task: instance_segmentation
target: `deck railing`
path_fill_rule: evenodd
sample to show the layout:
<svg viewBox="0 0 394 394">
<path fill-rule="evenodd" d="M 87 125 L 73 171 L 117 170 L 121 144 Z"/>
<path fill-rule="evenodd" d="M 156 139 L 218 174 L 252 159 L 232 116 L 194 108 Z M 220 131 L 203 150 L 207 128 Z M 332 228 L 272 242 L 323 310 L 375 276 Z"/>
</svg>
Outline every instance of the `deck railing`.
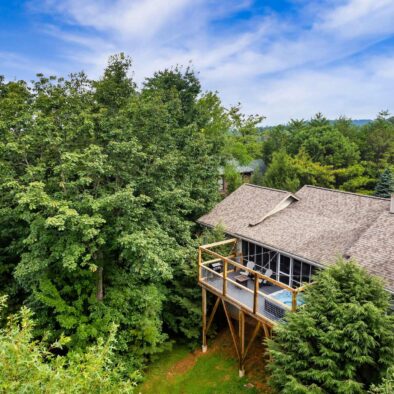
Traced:
<svg viewBox="0 0 394 394">
<path fill-rule="evenodd" d="M 210 288 L 215 292 L 246 309 L 251 313 L 268 320 L 273 323 L 281 319 L 287 311 L 296 311 L 297 307 L 297 298 L 299 294 L 305 286 L 295 289 L 289 286 L 250 268 L 242 264 L 242 254 L 237 251 L 237 239 L 229 239 L 205 245 L 199 247 L 198 254 L 199 276 L 199 283 Z M 260 286 L 261 282 L 274 285 L 288 292 L 291 296 L 291 306 L 284 303 L 265 292 L 261 291 Z M 253 279 L 253 289 L 237 282 L 232 274 L 240 271 L 247 272 L 249 277 Z M 233 289 L 239 289 L 250 294 L 250 297 L 237 297 L 238 292 Z M 211 268 L 214 263 L 221 263 L 219 272 Z M 209 256 L 208 260 L 204 259 Z"/>
</svg>

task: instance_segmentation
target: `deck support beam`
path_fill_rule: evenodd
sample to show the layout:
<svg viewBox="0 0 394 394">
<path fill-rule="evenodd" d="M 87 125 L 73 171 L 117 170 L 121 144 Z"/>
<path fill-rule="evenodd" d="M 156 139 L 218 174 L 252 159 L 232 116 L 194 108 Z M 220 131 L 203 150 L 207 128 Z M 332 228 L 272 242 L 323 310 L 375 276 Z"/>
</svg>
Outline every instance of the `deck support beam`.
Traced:
<svg viewBox="0 0 394 394">
<path fill-rule="evenodd" d="M 216 242 L 198 247 L 198 282 L 202 289 L 202 352 L 207 352 L 207 335 L 221 302 L 223 307 L 239 363 L 239 377 L 245 376 L 245 360 L 259 332 L 263 330 L 266 339 L 270 339 L 272 335 L 272 329 L 278 321 L 265 312 L 266 302 L 270 301 L 285 311 L 289 310 L 293 312 L 297 311 L 297 296 L 305 287 L 295 289 L 244 265 L 241 243 L 238 238 Z M 244 302 L 232 294 L 233 285 L 242 288 L 234 280 L 235 273 L 242 270 L 254 277 L 254 284 L 253 289 L 244 289 L 253 295 L 252 302 Z M 279 300 L 273 300 L 271 295 L 259 290 L 261 281 L 267 282 L 291 293 L 291 307 Z M 256 321 L 252 334 L 245 349 L 245 323 L 250 317 Z M 217 297 L 209 316 L 207 314 L 207 291 Z M 232 319 L 237 317 L 230 314 L 229 305 L 238 309 L 238 329 L 238 334 Z M 211 250 L 211 248 L 227 245 L 232 249 L 226 248 L 226 252 L 231 254 L 225 256 L 216 251 Z M 211 265 L 217 262 L 222 262 L 221 272 L 215 271 Z M 209 279 L 214 277 L 219 278 L 219 285 L 211 284 Z M 207 255 L 211 256 L 211 260 L 203 261 Z M 265 301 L 261 301 L 260 294 Z"/>
<path fill-rule="evenodd" d="M 266 338 L 269 339 L 271 337 L 269 327 L 265 324 L 263 322 L 263 327 L 265 335 Z"/>
<path fill-rule="evenodd" d="M 217 297 L 217 298 L 210 316 L 206 327 L 206 334 L 207 334 L 217 310 L 220 303 L 220 297 Z"/>
<path fill-rule="evenodd" d="M 246 357 L 250 348 L 254 341 L 261 327 L 261 323 L 258 321 L 253 332 L 250 340 L 247 346 L 243 356 L 243 362 L 245 362 Z"/>
<path fill-rule="evenodd" d="M 210 327 L 217 312 L 220 303 L 222 303 L 223 309 L 224 310 L 239 364 L 239 377 L 243 377 L 245 374 L 245 362 L 247 355 L 261 328 L 263 328 L 266 339 L 271 337 L 271 328 L 269 324 L 266 324 L 262 321 L 256 319 L 256 325 L 245 349 L 245 321 L 246 315 L 253 317 L 255 317 L 237 306 L 238 310 L 238 336 L 235 328 L 227 305 L 224 297 L 214 293 L 216 296 L 216 300 L 208 319 L 207 318 L 207 289 L 202 286 L 202 351 L 204 354 L 207 350 L 207 334 Z"/>
<path fill-rule="evenodd" d="M 205 288 L 202 288 L 202 351 L 204 354 L 207 350 L 207 341 L 206 337 L 207 331 L 207 323 L 206 319 L 207 309 L 207 292 Z"/>
<path fill-rule="evenodd" d="M 238 359 L 240 359 L 240 355 L 238 347 L 237 340 L 233 324 L 231 320 L 231 317 L 228 311 L 225 301 L 222 298 L 222 303 L 225 313 L 230 330 L 230 331 L 234 345 L 237 355 Z"/>
<path fill-rule="evenodd" d="M 239 377 L 243 377 L 245 373 L 244 364 L 245 344 L 245 315 L 243 311 L 239 309 L 239 343 L 240 341 L 239 350 L 240 348 L 239 357 Z"/>
</svg>

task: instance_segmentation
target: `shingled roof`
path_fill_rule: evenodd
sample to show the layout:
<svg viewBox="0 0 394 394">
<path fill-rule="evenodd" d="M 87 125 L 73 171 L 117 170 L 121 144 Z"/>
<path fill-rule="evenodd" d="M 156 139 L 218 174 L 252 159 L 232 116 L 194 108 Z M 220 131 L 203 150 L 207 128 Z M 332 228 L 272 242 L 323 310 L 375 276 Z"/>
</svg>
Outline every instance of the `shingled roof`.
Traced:
<svg viewBox="0 0 394 394">
<path fill-rule="evenodd" d="M 248 184 L 244 184 L 223 200 L 209 213 L 199 219 L 199 223 L 208 226 L 222 225 L 227 233 L 250 240 L 322 265 L 328 265 L 334 263 L 338 257 L 354 258 L 372 274 L 380 276 L 385 280 L 387 289 L 394 291 L 394 214 L 389 214 L 390 200 L 357 194 L 311 186 L 305 186 L 293 195 L 288 192 Z"/>
</svg>

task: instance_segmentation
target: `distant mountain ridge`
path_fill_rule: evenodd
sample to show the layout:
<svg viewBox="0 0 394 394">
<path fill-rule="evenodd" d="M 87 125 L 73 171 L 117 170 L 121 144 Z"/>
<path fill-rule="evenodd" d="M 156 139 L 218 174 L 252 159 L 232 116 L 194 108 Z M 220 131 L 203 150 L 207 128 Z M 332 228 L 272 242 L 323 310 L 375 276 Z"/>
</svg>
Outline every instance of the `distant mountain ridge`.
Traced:
<svg viewBox="0 0 394 394">
<path fill-rule="evenodd" d="M 352 120 L 352 123 L 357 126 L 362 126 L 369 123 L 373 121 L 372 119 L 356 119 Z M 260 127 L 261 130 L 269 129 L 269 128 L 277 126 L 282 124 L 284 123 L 278 123 L 280 124 L 272 125 L 271 125 Z M 337 120 L 329 120 L 330 123 L 333 123 Z"/>
<path fill-rule="evenodd" d="M 368 123 L 372 122 L 372 120 L 370 119 L 356 119 L 351 121 L 353 122 L 352 123 L 357 126 L 362 126 Z"/>
</svg>

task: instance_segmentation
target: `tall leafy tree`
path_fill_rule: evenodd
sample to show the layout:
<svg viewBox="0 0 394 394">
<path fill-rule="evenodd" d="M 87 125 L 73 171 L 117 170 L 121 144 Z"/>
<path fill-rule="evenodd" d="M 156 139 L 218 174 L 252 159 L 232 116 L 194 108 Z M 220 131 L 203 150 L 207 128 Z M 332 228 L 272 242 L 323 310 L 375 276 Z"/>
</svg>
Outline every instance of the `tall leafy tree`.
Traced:
<svg viewBox="0 0 394 394">
<path fill-rule="evenodd" d="M 387 112 L 382 112 L 375 121 L 371 122 L 364 126 L 355 126 L 351 120 L 343 117 L 331 122 L 320 113 L 309 121 L 299 120 L 292 120 L 286 125 L 280 125 L 264 131 L 264 139 L 262 151 L 262 156 L 267 165 L 269 170 L 273 160 L 274 153 L 284 149 L 293 160 L 299 155 L 307 155 L 308 159 L 305 163 L 309 169 L 323 167 L 329 175 L 330 181 L 325 177 L 319 179 L 313 176 L 314 171 L 309 175 L 305 173 L 300 179 L 300 174 L 296 175 L 300 184 L 310 183 L 322 186 L 334 187 L 348 191 L 369 194 L 373 194 L 377 179 L 382 170 L 394 163 L 393 148 L 394 129 Z M 301 162 L 298 158 L 296 161 Z"/>
<path fill-rule="evenodd" d="M 229 117 L 231 120 L 231 125 L 228 131 L 226 141 L 225 152 L 228 159 L 234 158 L 241 164 L 247 164 L 253 160 L 258 158 L 260 155 L 262 147 L 262 133 L 259 126 L 264 119 L 264 116 L 254 115 L 245 116 L 241 111 L 240 106 L 236 106 L 231 108 L 228 112 Z"/>
<path fill-rule="evenodd" d="M 293 192 L 295 192 L 300 186 L 300 181 L 297 175 L 294 171 L 292 160 L 292 158 L 283 150 L 274 153 L 271 165 L 268 168 L 263 178 L 263 184 L 268 187 L 287 190 Z"/>
<path fill-rule="evenodd" d="M 310 157 L 303 148 L 295 157 L 290 156 L 284 151 L 275 152 L 273 155 L 273 159 L 262 180 L 263 185 L 275 188 L 288 190 L 294 192 L 299 188 L 307 184 L 329 187 L 333 185 L 334 179 L 331 166 L 323 166 L 318 163 L 312 161 Z"/>
<path fill-rule="evenodd" d="M 378 382 L 388 367 L 394 362 L 394 316 L 388 314 L 389 306 L 389 296 L 378 279 L 371 276 L 353 262 L 340 262 L 321 272 L 316 279 L 316 283 L 308 287 L 304 296 L 305 305 L 299 308 L 298 313 L 288 314 L 284 323 L 277 326 L 274 339 L 268 342 L 269 350 L 272 360 L 269 366 L 272 386 L 282 393 L 365 393 L 372 383 Z"/>
<path fill-rule="evenodd" d="M 223 159 L 223 137 L 230 119 L 214 93 L 202 94 L 198 80 L 191 70 L 172 69 L 157 73 L 139 89 L 129 76 L 131 63 L 128 57 L 122 54 L 111 57 L 101 79 L 89 80 L 83 73 L 71 75 L 68 79 L 40 76 L 31 86 L 21 82 L 0 82 L 0 167 L 3 175 L 0 181 L 0 219 L 2 238 L 0 242 L 1 280 L 0 291 L 15 294 L 15 306 L 26 301 L 36 314 L 38 334 L 48 332 L 53 339 L 63 332 L 72 339 L 66 346 L 73 349 L 83 348 L 109 332 L 112 321 L 118 324 L 117 353 L 127 355 L 127 361 L 133 368 L 164 347 L 169 333 L 176 332 L 189 338 L 197 338 L 199 310 L 196 302 L 194 251 L 194 220 L 214 204 L 219 197 L 217 188 L 218 168 Z"/>
<path fill-rule="evenodd" d="M 394 123 L 390 121 L 389 114 L 387 111 L 381 111 L 374 121 L 364 126 L 362 129 L 359 142 L 362 158 L 371 162 L 378 166 L 378 168 L 383 168 L 390 164 L 394 163 Z"/>
</svg>

